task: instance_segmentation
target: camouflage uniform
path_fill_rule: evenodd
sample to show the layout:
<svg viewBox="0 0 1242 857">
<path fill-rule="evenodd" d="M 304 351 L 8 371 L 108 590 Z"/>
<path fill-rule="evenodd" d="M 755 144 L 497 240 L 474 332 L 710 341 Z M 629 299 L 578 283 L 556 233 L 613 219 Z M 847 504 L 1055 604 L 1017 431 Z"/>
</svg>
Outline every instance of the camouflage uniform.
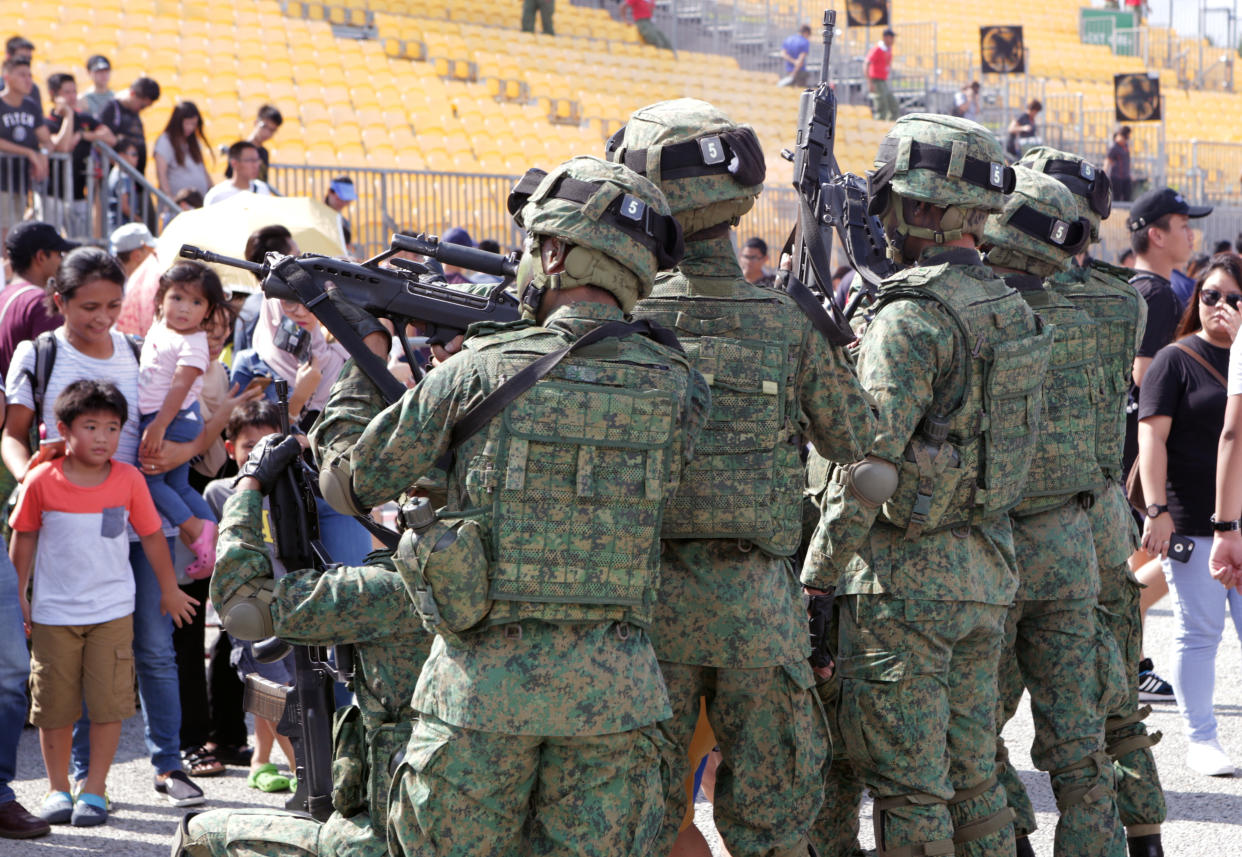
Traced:
<svg viewBox="0 0 1242 857">
<path fill-rule="evenodd" d="M 1024 686 L 1030 692 L 1035 731 L 1032 758 L 1037 768 L 1049 772 L 1059 812 L 1053 852 L 1059 855 L 1091 854 L 1124 857 L 1125 843 L 1116 807 L 1112 766 L 1103 748 L 1105 706 L 1112 671 L 1120 671 L 1120 657 L 1096 615 L 1099 584 L 1096 553 L 1086 512 L 1104 481 L 1094 462 L 1095 415 L 1100 379 L 1096 325 L 1091 316 L 1044 286 L 1042 279 L 1062 270 L 1089 239 L 1089 226 L 1068 189 L 1051 177 L 1019 165 L 1017 185 L 1003 212 L 989 217 L 985 231 L 986 258 L 1054 330 L 1052 355 L 1044 382 L 1044 407 L 1037 444 L 1022 501 L 1011 513 L 1020 586 L 1006 623 L 1006 646 L 1001 655 L 998 733 L 1017 710 Z M 1001 781 L 1017 780 L 1004 752 L 1000 752 Z M 1032 818 L 1021 818 L 1015 828 L 1018 836 L 1030 834 Z"/>
<path fill-rule="evenodd" d="M 660 826 L 666 783 L 663 740 L 654 724 L 670 715 L 667 696 L 648 634 L 658 581 L 658 529 L 665 499 L 673 492 L 709 398 L 708 388 L 680 354 L 642 335 L 603 341 L 567 358 L 455 450 L 448 468 L 448 504 L 441 517 L 463 521 L 446 553 L 471 536 L 481 560 L 459 565 L 457 577 L 431 586 L 440 631 L 414 693 L 412 706 L 421 714 L 394 782 L 388 825 L 393 854 L 468 855 L 509 853 L 645 856 Z M 648 293 L 657 261 L 648 238 L 681 240 L 660 191 L 630 170 L 591 158 L 575 158 L 547 176 L 517 213 L 533 238 L 521 279 L 532 278 L 526 297 L 539 290 L 593 285 L 609 290 L 621 305 L 578 301 L 553 310 L 540 327 L 524 322 L 473 328 L 462 353 L 431 373 L 399 402 L 384 411 L 377 391 L 350 363 L 339 379 L 312 438 L 329 474 L 345 474 L 348 489 L 364 507 L 391 498 L 434 467 L 449 448 L 453 425 L 504 377 L 607 323 L 620 322 L 637 297 Z M 469 581 L 484 575 L 481 620 L 465 629 L 449 622 L 469 601 Z M 572 244 L 560 275 L 540 270 L 541 248 L 550 235 Z M 429 579 L 441 542 L 437 542 L 421 571 Z"/>
<path fill-rule="evenodd" d="M 1002 639 L 1005 611 L 1016 589 L 1013 542 L 1007 511 L 1019 498 L 1041 400 L 1040 384 L 1051 340 L 1027 305 L 984 266 L 973 247 L 928 247 L 909 259 L 909 237 L 948 243 L 981 232 L 980 212 L 999 211 L 1014 179 L 996 142 L 984 128 L 966 120 L 918 114 L 901 118 L 880 147 L 873 207 L 884 219 L 895 259 L 915 265 L 886 279 L 879 292 L 878 309 L 859 346 L 858 378 L 879 403 L 879 428 L 871 454 L 896 470 L 896 488 L 886 498 L 868 490 L 856 473 L 836 462 L 822 500 L 823 517 L 810 546 L 801 581 L 819 590 L 837 585 L 841 690 L 837 715 L 846 751 L 874 796 L 877 852 L 882 857 L 953 854 L 1011 856 L 1015 849 L 1009 808 L 994 774 L 997 652 Z M 906 221 L 905 200 L 921 200 L 943 208 L 938 231 Z"/>
<path fill-rule="evenodd" d="M 339 567 L 322 573 L 313 569 L 291 572 L 277 581 L 270 607 L 276 633 L 294 644 L 325 645 L 347 640 L 355 643 L 357 704 L 338 711 L 334 731 L 333 814 L 322 824 L 302 815 L 268 809 L 216 810 L 189 816 L 179 840 L 184 857 L 292 857 L 298 855 L 377 857 L 387 854 L 386 817 L 390 756 L 403 747 L 415 716 L 409 701 L 433 638 L 423 629 L 389 557 L 375 553 L 363 567 Z M 262 497 L 258 491 L 239 491 L 225 503 L 211 589 L 213 601 L 220 608 L 248 583 L 271 576 L 271 562 L 263 546 Z"/>
<path fill-rule="evenodd" d="M 1138 664 L 1141 657 L 1142 630 L 1139 603 L 1140 586 L 1126 562 L 1138 546 L 1138 531 L 1125 496 L 1121 466 L 1125 411 L 1134 355 L 1141 342 L 1146 323 L 1147 305 L 1128 280 L 1131 272 L 1091 258 L 1086 265 L 1055 274 L 1048 282 L 1050 288 L 1091 315 L 1097 325 L 1097 343 L 1101 366 L 1100 403 L 1092 409 L 1096 417 L 1094 453 L 1105 481 L 1088 513 L 1100 572 L 1099 617 L 1114 639 L 1123 663 L 1122 687 L 1110 689 L 1119 706 L 1108 711 L 1105 726 L 1106 749 L 1114 764 L 1118 809 L 1134 854 L 1143 857 L 1159 853 L 1159 831 L 1167 810 L 1151 747 L 1161 736 L 1158 732 L 1149 736 L 1142 720 L 1151 709 L 1138 704 Z M 1045 146 L 1027 151 L 1020 163 L 1055 177 L 1074 194 L 1079 214 L 1090 222 L 1092 242 L 1098 240 L 1100 219 L 1108 217 L 1111 207 L 1107 177 L 1081 157 Z M 1011 805 L 1030 804 L 1018 780 L 1011 791 Z"/>
<path fill-rule="evenodd" d="M 748 126 L 739 126 L 707 102 L 683 99 L 644 107 L 632 115 L 609 157 L 661 176 L 660 186 L 688 237 L 685 259 L 674 271 L 658 275 L 651 296 L 639 302 L 633 314 L 674 330 L 693 362 L 712 386 L 713 410 L 664 520 L 661 587 L 652 636 L 669 691 L 674 716 L 660 725 L 675 750 L 673 779 L 656 853 L 668 854 L 687 806 L 681 784 L 702 696 L 722 755 L 716 782 L 713 816 L 723 842 L 733 856 L 806 854 L 804 835 L 821 802 L 820 770 L 829 747 L 822 716 L 809 690 L 813 685 L 805 611 L 790 560 L 801 534 L 802 445 L 808 437 L 824 454 L 851 461 L 859 457 L 873 436 L 873 415 L 846 357 L 816 332 L 789 296 L 746 283 L 724 230 L 751 206 L 762 186 L 762 155 Z M 727 164 L 758 153 L 754 185 L 742 185 Z"/>
</svg>

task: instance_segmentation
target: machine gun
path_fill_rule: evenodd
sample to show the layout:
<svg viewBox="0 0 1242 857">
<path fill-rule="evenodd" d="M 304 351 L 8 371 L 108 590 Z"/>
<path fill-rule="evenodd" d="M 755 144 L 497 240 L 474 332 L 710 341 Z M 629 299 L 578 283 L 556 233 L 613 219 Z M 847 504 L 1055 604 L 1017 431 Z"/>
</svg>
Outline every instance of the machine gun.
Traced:
<svg viewBox="0 0 1242 857">
<path fill-rule="evenodd" d="M 793 266 L 784 286 L 820 332 L 834 344 L 844 345 L 855 339 L 847 323 L 865 297 L 873 294 L 885 277 L 897 270 L 886 256 L 884 230 L 878 218 L 868 212 L 867 180 L 841 172 L 834 155 L 837 109 L 836 96 L 828 78 L 832 42 L 835 26 L 836 11 L 826 10 L 823 23 L 823 53 L 818 84 L 801 95 L 795 150 L 784 150 L 781 155 L 794 163 L 794 186 L 799 198 L 798 224 L 785 249 L 792 254 Z M 839 235 L 847 260 L 863 283 L 842 314 L 833 303 L 831 250 L 834 230 Z"/>
<path fill-rule="evenodd" d="M 255 657 L 262 662 L 273 662 L 294 653 L 294 685 L 285 686 L 253 674 L 246 677 L 243 704 L 245 710 L 277 723 L 277 732 L 290 738 L 296 757 L 297 790 L 285 805 L 290 810 L 304 810 L 321 822 L 332 813 L 332 724 L 335 707 L 333 683 L 338 680 L 348 684 L 352 681 L 353 663 L 352 645 L 335 645 L 336 665 L 332 664 L 325 646 L 293 646 L 275 636 L 254 644 Z M 323 571 L 332 564 L 319 538 L 318 513 L 305 462 L 300 456 L 278 479 L 269 498 L 277 557 L 289 569 L 315 568 Z M 281 417 L 281 434 L 289 435 L 287 380 L 275 381 Z"/>
<path fill-rule="evenodd" d="M 509 322 L 520 318 L 520 302 L 506 290 L 516 274 L 516 258 L 438 241 L 435 236 L 393 234 L 389 249 L 361 264 L 311 253 L 295 257 L 270 252 L 262 264 L 216 254 L 191 245 L 182 245 L 180 255 L 185 258 L 226 265 L 250 271 L 260 279 L 265 296 L 303 303 L 348 351 L 362 369 L 391 402 L 401 397 L 405 387 L 388 372 L 383 360 L 372 353 L 327 297 L 326 284 L 331 281 L 345 298 L 375 316 L 392 320 L 412 369 L 418 365 L 404 328 L 412 322 L 421 326 L 429 344 L 442 344 L 465 331 L 471 323 L 482 321 Z M 501 281 L 482 294 L 444 286 L 441 262 L 501 277 Z M 394 258 L 390 269 L 379 265 L 402 251 L 420 254 L 432 260 L 425 264 Z"/>
</svg>

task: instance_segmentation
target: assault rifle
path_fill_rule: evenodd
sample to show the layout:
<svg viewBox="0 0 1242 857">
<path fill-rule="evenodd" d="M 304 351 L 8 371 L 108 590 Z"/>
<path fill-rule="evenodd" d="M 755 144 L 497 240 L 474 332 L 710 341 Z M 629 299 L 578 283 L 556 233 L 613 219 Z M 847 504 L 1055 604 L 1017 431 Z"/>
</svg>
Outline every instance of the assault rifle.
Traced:
<svg viewBox="0 0 1242 857">
<path fill-rule="evenodd" d="M 287 809 L 304 810 L 321 822 L 332 814 L 332 729 L 335 706 L 333 681 L 352 682 L 353 646 L 335 645 L 336 667 L 331 662 L 325 646 L 293 646 L 275 637 L 254 643 L 255 657 L 263 663 L 282 659 L 292 650 L 294 661 L 294 685 L 284 686 L 253 674 L 246 677 L 243 704 L 247 711 L 277 723 L 277 732 L 290 738 L 295 751 L 297 790 L 285 805 Z M 318 513 L 305 462 L 300 456 L 278 479 L 269 498 L 277 558 L 290 570 L 310 568 L 325 570 L 332 564 L 319 538 Z M 281 434 L 289 435 L 287 380 L 275 381 L 281 419 Z"/>
<path fill-rule="evenodd" d="M 886 254 L 883 228 L 878 218 L 868 212 L 867 180 L 855 175 L 842 173 L 835 158 L 837 104 L 835 92 L 829 81 L 829 66 L 836 11 L 826 10 L 823 23 L 823 53 L 818 84 L 801 95 L 795 150 L 783 150 L 782 155 L 794 164 L 794 186 L 799 198 L 798 222 L 785 250 L 792 253 L 793 267 L 784 286 L 823 335 L 836 345 L 848 344 L 855 338 L 847 323 L 865 297 L 873 294 L 885 277 L 897 270 Z M 847 261 L 861 279 L 861 287 L 842 313 L 833 302 L 831 252 L 834 231 L 839 235 Z"/>
<path fill-rule="evenodd" d="M 331 281 L 345 298 L 375 316 L 391 320 L 413 370 L 418 366 L 410 343 L 404 332 L 407 324 L 416 323 L 424 330 L 428 344 L 442 344 L 465 331 L 469 324 L 480 321 L 512 321 L 520 318 L 520 303 L 507 290 L 517 272 L 516 258 L 442 242 L 434 236 L 393 234 L 389 249 L 362 264 L 311 253 L 293 257 L 271 252 L 261 264 L 217 254 L 191 245 L 182 245 L 180 255 L 185 258 L 226 265 L 250 271 L 260 279 L 265 296 L 303 303 L 345 348 L 391 402 L 401 397 L 405 387 L 388 372 L 383 360 L 373 354 L 328 298 L 325 285 Z M 440 262 L 501 277 L 501 281 L 482 294 L 455 289 L 444 284 Z M 402 251 L 426 256 L 427 264 L 392 258 L 391 268 L 379 265 Z"/>
</svg>

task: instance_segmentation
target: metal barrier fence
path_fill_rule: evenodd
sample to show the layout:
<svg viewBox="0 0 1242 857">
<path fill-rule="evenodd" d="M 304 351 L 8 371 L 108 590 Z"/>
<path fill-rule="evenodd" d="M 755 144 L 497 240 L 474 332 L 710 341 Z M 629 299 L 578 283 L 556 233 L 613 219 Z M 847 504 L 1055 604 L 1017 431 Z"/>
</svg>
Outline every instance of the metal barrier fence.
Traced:
<svg viewBox="0 0 1242 857">
<path fill-rule="evenodd" d="M 51 153 L 46 156 L 46 174 L 36 180 L 30 159 L 26 156 L 11 154 L 0 154 L 0 234 L 6 233 L 16 223 L 26 219 L 37 219 L 49 222 L 64 234 L 77 235 L 90 233 L 85 200 L 75 205 L 72 160 L 68 153 Z"/>
<path fill-rule="evenodd" d="M 1195 235 L 1194 252 L 1210 252 L 1216 241 L 1227 240 L 1233 243 L 1242 232 L 1242 206 L 1236 205 L 1217 205 L 1209 216 L 1191 221 L 1191 226 Z M 1116 262 L 1121 252 L 1130 246 L 1129 232 L 1126 226 L 1126 220 L 1130 208 L 1129 204 L 1114 205 L 1112 215 L 1102 224 L 1100 248 L 1093 249 L 1093 253 L 1109 262 Z"/>
</svg>

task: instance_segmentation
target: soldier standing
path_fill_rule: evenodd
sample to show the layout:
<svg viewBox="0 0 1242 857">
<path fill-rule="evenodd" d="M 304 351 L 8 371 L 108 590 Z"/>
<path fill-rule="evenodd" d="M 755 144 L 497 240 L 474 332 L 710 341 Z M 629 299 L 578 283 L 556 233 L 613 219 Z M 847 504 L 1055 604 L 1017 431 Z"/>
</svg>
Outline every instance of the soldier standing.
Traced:
<svg viewBox="0 0 1242 857">
<path fill-rule="evenodd" d="M 1138 682 L 1142 637 L 1139 603 L 1140 585 L 1126 562 L 1139 546 L 1139 533 L 1125 496 L 1122 451 L 1125 434 L 1125 413 L 1133 362 L 1145 330 L 1147 305 L 1129 279 L 1133 272 L 1090 257 L 1084 251 L 1067 271 L 1056 273 L 1049 281 L 1050 288 L 1090 314 L 1096 323 L 1097 352 L 1101 365 L 1101 399 L 1091 410 L 1096 419 L 1094 454 L 1105 481 L 1088 513 L 1100 576 L 1099 616 L 1115 640 L 1123 662 L 1122 687 L 1110 695 L 1121 704 L 1108 712 L 1105 724 L 1106 749 L 1114 764 L 1118 810 L 1125 828 L 1131 857 L 1163 857 L 1160 829 L 1168 811 L 1151 747 L 1160 737 L 1159 733 L 1149 735 L 1143 720 L 1152 708 L 1138 705 Z M 1074 194 L 1079 216 L 1089 221 L 1091 242 L 1098 242 L 1100 223 L 1112 213 L 1108 177 L 1080 156 L 1040 146 L 1025 153 L 1020 163 L 1057 179 Z M 1023 790 L 1009 799 L 1021 816 L 1029 802 Z"/>
<path fill-rule="evenodd" d="M 1115 643 L 1096 616 L 1100 582 L 1091 528 L 1086 512 L 1104 483 L 1094 455 L 1095 421 L 1100 373 L 1096 326 L 1090 315 L 1044 285 L 1045 279 L 1064 270 L 1089 240 L 1089 226 L 1069 191 L 1051 176 L 1018 166 L 1016 186 L 1003 211 L 988 218 L 983 243 L 986 262 L 1053 328 L 1054 343 L 1043 385 L 1044 406 L 1022 501 L 1010 513 L 1020 580 L 1014 606 L 1009 609 L 999 671 L 998 754 L 1001 781 L 1007 784 L 1016 778 L 999 737 L 1005 723 L 1015 714 L 1025 686 L 1030 694 L 1035 736 L 1031 752 L 1035 767 L 1049 773 L 1059 814 L 1054 843 L 1054 854 L 1125 857 L 1124 835 L 1116 809 L 1113 766 L 1104 749 L 1105 695 L 1120 683 L 1109 678 L 1122 670 Z M 1016 824 L 1017 854 L 1033 856 L 1028 836 L 1034 825 L 1030 818 Z"/>
<path fill-rule="evenodd" d="M 665 513 L 660 592 L 652 634 L 674 713 L 660 725 L 673 747 L 673 781 L 655 854 L 668 854 L 686 808 L 686 756 L 703 698 L 722 756 L 715 787 L 714 821 L 729 852 L 737 857 L 807 854 L 805 835 L 821 804 L 821 769 L 829 741 L 813 695 L 805 607 L 790 563 L 801 537 L 802 446 L 808 438 L 826 455 L 855 462 L 871 443 L 874 423 L 869 404 L 843 354 L 823 340 L 789 296 L 746 283 L 729 240 L 730 227 L 755 204 L 766 170 L 755 133 L 704 101 L 681 98 L 637 110 L 609 145 L 609 158 L 655 176 L 686 236 L 686 256 L 675 270 L 658 275 L 651 296 L 639 302 L 633 315 L 673 328 L 692 362 L 712 386 L 712 410 L 678 491 Z"/>
<path fill-rule="evenodd" d="M 475 328 L 460 352 L 386 410 L 376 387 L 347 363 L 314 433 L 325 496 L 336 505 L 366 508 L 392 498 L 443 460 L 448 472 L 448 503 L 431 533 L 398 557 L 424 620 L 439 633 L 413 696 L 420 716 L 394 778 L 388 822 L 393 853 L 457 855 L 516 853 L 646 856 L 659 828 L 663 808 L 662 739 L 655 724 L 671 712 L 647 629 L 653 619 L 659 571 L 659 528 L 664 506 L 677 484 L 711 394 L 686 360 L 666 331 L 623 320 L 636 301 L 649 293 L 655 272 L 681 258 L 681 233 L 654 185 L 620 165 L 578 156 L 535 183 L 525 179 L 510 199 L 510 210 L 531 235 L 519 277 L 525 305 L 535 320 Z M 386 355 L 385 337 L 376 332 L 368 345 Z"/>
<path fill-rule="evenodd" d="M 357 704 L 338 710 L 333 766 L 333 814 L 322 824 L 303 814 L 270 809 L 225 809 L 184 816 L 175 835 L 173 857 L 250 857 L 254 854 L 377 857 L 388 854 L 386 813 L 390 756 L 403 748 L 415 716 L 409 702 L 433 638 L 422 627 L 390 557 L 371 555 L 366 566 L 297 570 L 273 581 L 271 560 L 264 546 L 264 498 L 282 471 L 302 452 L 297 439 L 268 435 L 253 450 L 223 511 L 211 594 L 231 632 L 245 639 L 262 639 L 274 634 L 296 645 L 329 645 L 346 640 L 354 642 Z M 245 617 L 240 625 L 231 624 L 238 605 L 237 617 Z"/>
<path fill-rule="evenodd" d="M 1024 301 L 983 265 L 976 249 L 988 213 L 1000 211 L 1015 179 L 998 144 L 988 131 L 970 120 L 914 113 L 899 120 L 879 148 L 871 209 L 882 218 L 895 261 L 910 266 L 886 279 L 878 293 L 878 309 L 859 346 L 857 375 L 879 405 L 879 423 L 872 453 L 887 469 L 888 481 L 879 479 L 879 468 L 836 464 L 822 501 L 822 519 L 809 547 L 801 581 L 816 592 L 836 585 L 840 622 L 837 668 L 841 677 L 839 717 L 847 754 L 872 792 L 878 856 L 947 855 L 1013 857 L 1012 815 L 994 772 L 997 662 L 1006 611 L 1017 586 L 1008 510 L 1020 500 L 1041 402 L 1040 384 L 1052 341 Z"/>
</svg>

